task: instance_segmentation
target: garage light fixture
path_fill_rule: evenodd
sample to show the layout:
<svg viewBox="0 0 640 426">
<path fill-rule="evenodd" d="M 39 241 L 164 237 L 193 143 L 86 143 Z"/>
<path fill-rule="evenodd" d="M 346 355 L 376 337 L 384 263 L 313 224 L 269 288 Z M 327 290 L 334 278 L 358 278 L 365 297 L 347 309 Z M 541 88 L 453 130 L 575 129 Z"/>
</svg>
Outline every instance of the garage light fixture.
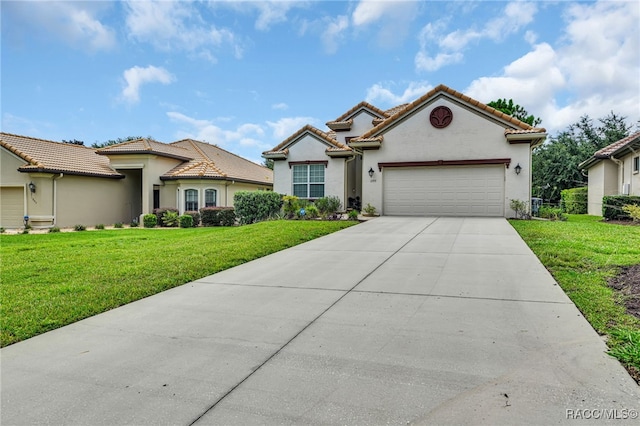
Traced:
<svg viewBox="0 0 640 426">
<path fill-rule="evenodd" d="M 374 173 L 374 171 L 372 167 L 371 167 L 368 172 L 368 173 L 371 179 L 373 177 Z"/>
<path fill-rule="evenodd" d="M 35 193 L 36 191 L 36 185 L 32 182 L 31 181 L 28 185 L 28 187 L 31 193 Z"/>
<path fill-rule="evenodd" d="M 515 168 L 514 169 L 517 175 L 519 175 L 522 169 L 522 168 L 519 163 L 515 166 Z"/>
</svg>

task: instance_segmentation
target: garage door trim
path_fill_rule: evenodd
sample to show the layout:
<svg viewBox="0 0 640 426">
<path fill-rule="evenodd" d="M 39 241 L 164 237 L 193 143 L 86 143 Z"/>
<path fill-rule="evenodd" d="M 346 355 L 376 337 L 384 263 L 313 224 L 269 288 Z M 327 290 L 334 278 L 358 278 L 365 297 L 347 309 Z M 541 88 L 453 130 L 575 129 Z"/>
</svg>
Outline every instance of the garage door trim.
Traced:
<svg viewBox="0 0 640 426">
<path fill-rule="evenodd" d="M 495 165 L 504 164 L 508 169 L 511 162 L 511 158 L 498 158 L 496 159 L 482 159 L 460 160 L 445 160 L 423 161 L 395 162 L 378 162 L 378 168 L 380 172 L 384 168 L 417 167 L 454 166 L 486 165 Z"/>
</svg>

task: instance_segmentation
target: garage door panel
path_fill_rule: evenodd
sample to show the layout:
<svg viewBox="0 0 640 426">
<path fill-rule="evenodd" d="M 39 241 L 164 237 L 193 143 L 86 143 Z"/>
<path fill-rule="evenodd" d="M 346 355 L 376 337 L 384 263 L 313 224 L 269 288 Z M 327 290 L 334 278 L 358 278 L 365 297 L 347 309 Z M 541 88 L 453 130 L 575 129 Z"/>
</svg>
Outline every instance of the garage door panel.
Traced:
<svg viewBox="0 0 640 426">
<path fill-rule="evenodd" d="M 384 199 L 384 214 L 391 215 L 430 215 L 453 216 L 504 216 L 504 166 L 464 166 L 462 167 L 424 167 L 389 169 L 384 171 L 383 183 Z"/>
<path fill-rule="evenodd" d="M 18 228 L 23 226 L 24 206 L 24 189 L 19 187 L 5 187 L 0 189 L 0 210 L 1 226 L 7 228 Z"/>
</svg>

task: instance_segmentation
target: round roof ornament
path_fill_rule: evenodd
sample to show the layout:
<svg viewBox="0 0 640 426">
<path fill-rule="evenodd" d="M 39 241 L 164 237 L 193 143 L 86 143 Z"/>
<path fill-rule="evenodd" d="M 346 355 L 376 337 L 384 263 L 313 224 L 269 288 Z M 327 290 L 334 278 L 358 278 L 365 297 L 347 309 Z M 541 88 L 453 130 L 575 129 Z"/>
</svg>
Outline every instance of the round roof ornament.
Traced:
<svg viewBox="0 0 640 426">
<path fill-rule="evenodd" d="M 430 117 L 430 121 L 433 126 L 440 129 L 448 126 L 452 121 L 453 117 L 453 113 L 448 107 L 444 106 L 438 106 L 431 111 Z"/>
</svg>

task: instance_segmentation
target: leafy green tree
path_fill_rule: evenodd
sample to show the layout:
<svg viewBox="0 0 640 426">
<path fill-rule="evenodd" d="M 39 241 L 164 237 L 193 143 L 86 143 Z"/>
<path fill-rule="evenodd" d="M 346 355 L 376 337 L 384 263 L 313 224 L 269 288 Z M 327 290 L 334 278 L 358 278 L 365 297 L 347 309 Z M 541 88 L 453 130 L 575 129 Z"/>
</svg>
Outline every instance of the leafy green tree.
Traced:
<svg viewBox="0 0 640 426">
<path fill-rule="evenodd" d="M 265 159 L 263 163 L 263 167 L 264 166 L 272 170 L 273 170 L 274 166 L 274 160 L 272 159 Z"/>
<path fill-rule="evenodd" d="M 64 143 L 77 145 L 84 146 L 84 142 L 76 139 L 70 140 L 64 140 L 63 138 L 62 142 Z"/>
<path fill-rule="evenodd" d="M 533 196 L 540 197 L 547 201 L 554 203 L 559 201 L 561 190 L 583 186 L 587 185 L 587 178 L 578 167 L 580 163 L 586 160 L 598 150 L 629 135 L 631 126 L 627 125 L 626 118 L 612 112 L 607 116 L 598 120 L 601 125 L 596 125 L 588 115 L 581 117 L 579 121 L 569 126 L 566 130 L 562 131 L 534 150 L 532 160 L 532 170 Z"/>
<path fill-rule="evenodd" d="M 97 148 L 95 149 L 103 148 L 109 146 L 118 144 L 135 140 L 142 139 L 142 137 L 140 136 L 129 136 L 125 138 L 118 138 L 114 140 L 110 140 L 103 142 L 98 142 L 91 144 L 92 148 Z M 150 135 L 148 138 L 151 139 Z"/>
<path fill-rule="evenodd" d="M 525 108 L 519 105 L 514 103 L 512 99 L 507 100 L 505 99 L 498 99 L 498 100 L 490 102 L 487 105 L 496 109 L 506 114 L 514 117 L 534 127 L 540 124 L 542 120 L 535 116 L 528 113 Z"/>
</svg>

